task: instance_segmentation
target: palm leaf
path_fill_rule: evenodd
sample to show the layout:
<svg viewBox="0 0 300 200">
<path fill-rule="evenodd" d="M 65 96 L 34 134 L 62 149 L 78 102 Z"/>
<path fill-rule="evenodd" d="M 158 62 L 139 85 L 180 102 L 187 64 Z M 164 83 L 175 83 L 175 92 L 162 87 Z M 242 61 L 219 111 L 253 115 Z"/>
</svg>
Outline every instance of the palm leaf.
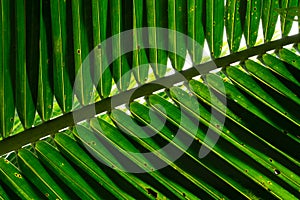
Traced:
<svg viewBox="0 0 300 200">
<path fill-rule="evenodd" d="M 300 53 L 291 45 L 300 43 L 299 34 L 289 36 L 294 18 L 298 11 L 292 12 L 299 2 L 294 0 L 246 1 L 181 1 L 177 0 L 161 1 L 134 1 L 130 3 L 121 0 L 105 1 L 41 1 L 37 4 L 21 0 L 16 0 L 9 2 L 1 1 L 1 23 L 0 80 L 1 84 L 0 131 L 2 137 L 0 143 L 0 199 L 45 199 L 204 199 L 299 199 L 300 177 L 299 133 L 300 129 Z M 275 25 L 279 13 L 282 37 L 273 41 L 278 34 Z M 135 28 L 126 42 L 121 36 L 122 31 Z M 170 28 L 166 34 L 152 27 Z M 135 51 L 123 53 L 128 44 Z M 193 67 L 186 69 L 182 67 L 190 61 Z M 145 24 L 153 28 L 140 31 Z M 223 40 L 223 30 L 226 30 L 227 41 Z M 112 34 L 115 38 L 110 42 L 105 42 Z M 260 42 L 257 38 L 264 38 L 264 43 L 257 46 Z M 212 60 L 207 61 L 207 53 L 211 54 Z M 227 46 L 229 55 L 224 56 Z M 166 75 L 169 69 L 174 74 Z M 132 88 L 137 82 L 139 88 Z M 150 64 L 153 74 L 148 71 Z M 244 36 L 246 45 L 242 46 Z"/>
</svg>

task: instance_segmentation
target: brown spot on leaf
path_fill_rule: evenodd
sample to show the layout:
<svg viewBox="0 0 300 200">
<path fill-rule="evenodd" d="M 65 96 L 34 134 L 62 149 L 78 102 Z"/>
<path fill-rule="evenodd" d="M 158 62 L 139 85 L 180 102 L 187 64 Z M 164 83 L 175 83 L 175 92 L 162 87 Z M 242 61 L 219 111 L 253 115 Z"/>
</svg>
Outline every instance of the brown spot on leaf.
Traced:
<svg viewBox="0 0 300 200">
<path fill-rule="evenodd" d="M 157 198 L 158 195 L 157 192 L 156 192 L 150 188 L 146 188 L 148 194 L 152 195 L 154 198 Z"/>
<path fill-rule="evenodd" d="M 22 178 L 22 175 L 18 173 L 14 173 L 14 175 L 18 178 Z"/>
</svg>

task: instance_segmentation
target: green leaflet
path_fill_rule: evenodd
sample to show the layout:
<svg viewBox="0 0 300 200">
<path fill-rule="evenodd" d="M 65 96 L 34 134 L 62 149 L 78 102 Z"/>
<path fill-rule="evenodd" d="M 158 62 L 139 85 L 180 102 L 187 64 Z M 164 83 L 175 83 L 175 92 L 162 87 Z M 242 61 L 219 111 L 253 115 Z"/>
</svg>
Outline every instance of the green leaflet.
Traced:
<svg viewBox="0 0 300 200">
<path fill-rule="evenodd" d="M 295 197 L 289 191 L 284 189 L 274 181 L 271 174 L 267 175 L 263 174 L 263 170 L 257 166 L 253 164 L 254 159 L 249 159 L 249 157 L 245 157 L 244 152 L 232 147 L 231 147 L 229 151 L 229 143 L 221 139 L 213 146 L 213 148 L 209 147 L 211 142 L 211 138 L 205 138 L 205 134 L 202 129 L 197 129 L 197 133 L 195 137 L 197 139 L 199 139 L 199 142 L 204 145 L 208 148 L 220 158 L 225 161 L 230 165 L 253 181 L 260 186 L 264 186 L 268 181 L 273 183 L 268 187 L 273 195 L 279 197 Z M 177 116 L 174 108 L 171 110 L 167 110 L 170 109 L 166 106 L 163 106 L 164 110 L 166 110 L 168 117 L 170 117 L 173 122 L 177 124 L 181 128 L 185 130 L 188 135 L 193 135 L 194 127 L 199 127 L 191 121 L 195 120 L 186 121 L 188 120 L 182 120 L 183 114 L 181 111 L 181 119 Z M 167 100 L 154 95 L 153 95 L 148 98 L 153 106 L 161 113 L 163 112 L 160 106 L 156 106 L 164 102 L 165 105 L 170 104 Z M 237 190 L 242 190 L 242 188 L 237 188 Z M 242 182 L 242 177 L 240 177 L 240 178 Z M 247 170 L 247 173 L 244 171 Z"/>
<path fill-rule="evenodd" d="M 286 145 L 282 143 L 282 137 L 279 139 L 277 144 L 271 144 L 275 142 L 269 141 L 269 137 L 265 134 L 260 134 L 261 131 L 256 129 L 257 125 L 257 119 L 251 120 L 244 120 L 240 113 L 242 113 L 241 108 L 237 108 L 235 113 L 232 108 L 229 104 L 230 102 L 226 103 L 226 108 L 224 103 L 222 103 L 208 87 L 208 86 L 195 80 L 191 80 L 189 84 L 192 91 L 201 101 L 217 110 L 240 127 L 247 132 L 251 134 L 256 138 L 261 141 L 266 145 L 277 152 L 284 157 L 288 158 L 292 163 L 299 165 L 300 163 L 286 153 L 280 150 L 281 148 L 279 144 L 284 147 Z M 224 85 L 226 89 L 227 93 L 229 99 L 239 99 L 235 102 L 250 111 L 247 112 L 252 112 L 258 114 L 259 108 L 255 108 L 253 104 L 249 101 L 244 101 L 247 99 L 241 98 L 241 93 L 238 93 L 238 90 L 234 91 L 230 84 L 227 84 L 225 81 Z M 210 77 L 212 81 L 216 83 L 221 81 L 221 79 L 214 79 Z M 269 120 L 266 117 L 262 119 L 263 115 L 262 115 L 261 119 Z M 272 134 L 269 135 L 275 134 L 275 131 L 270 131 Z M 246 112 L 245 115 L 250 116 Z M 255 144 L 258 145 L 257 141 Z M 266 129 L 266 127 L 263 128 Z"/>
<path fill-rule="evenodd" d="M 299 18 L 299 10 L 295 9 L 297 10 L 293 9 L 298 6 L 298 0 L 281 0 L 280 9 L 278 9 L 274 10 L 280 14 L 281 29 L 282 35 L 283 36 L 288 36 L 289 33 L 292 27 L 293 21 L 290 19 L 293 19 L 296 13 L 297 15 L 298 13 L 298 20 Z M 287 11 L 288 9 L 288 13 Z"/>
<path fill-rule="evenodd" d="M 108 51 L 100 44 L 106 40 L 107 36 L 107 23 L 109 23 L 107 19 L 108 15 L 108 0 L 102 0 L 100 1 L 96 0 L 92 0 L 92 11 L 93 33 L 93 45 L 95 49 L 93 50 L 94 56 L 94 64 L 92 69 L 92 73 L 95 85 L 97 86 L 97 90 L 101 98 L 102 97 L 108 97 L 110 93 L 112 85 L 112 77 L 111 72 L 108 65 L 107 56 Z"/>
<path fill-rule="evenodd" d="M 69 49 L 73 49 L 72 42 L 72 30 L 67 28 L 70 24 L 69 16 L 71 16 L 71 12 L 69 2 L 57 0 L 52 0 L 54 1 L 50 1 L 51 15 L 52 32 L 53 50 L 53 77 L 55 77 L 54 82 L 54 91 L 55 97 L 61 109 L 64 113 L 69 112 L 72 108 L 72 96 L 73 92 L 72 90 L 73 86 L 72 84 L 72 80 L 74 76 L 74 71 L 71 69 L 73 65 L 74 61 L 73 52 Z"/>
<path fill-rule="evenodd" d="M 39 34 L 40 24 L 40 6 L 39 2 L 37 3 L 33 3 L 29 1 L 25 1 L 25 9 L 26 22 L 25 27 L 26 25 L 26 34 L 25 32 L 26 41 L 25 46 L 26 44 L 26 67 L 27 79 L 29 83 L 30 90 L 32 101 L 34 105 L 34 107 L 32 108 L 28 107 L 28 111 L 27 109 L 26 112 L 34 112 L 32 116 L 35 116 L 35 108 L 37 101 L 38 78 L 39 63 L 39 59 L 36 58 L 37 55 L 39 55 L 39 42 L 40 44 L 39 38 L 40 32 Z M 29 110 L 33 108 L 33 111 Z"/>
<path fill-rule="evenodd" d="M 38 191 L 34 190 L 32 187 L 22 175 L 20 171 L 6 159 L 1 158 L 0 161 L 0 169 L 1 179 L 5 184 L 9 186 L 11 190 L 15 192 L 21 199 L 40 199 L 41 197 Z"/>
<path fill-rule="evenodd" d="M 11 58 L 12 51 L 11 46 L 12 41 L 10 24 L 11 24 L 10 16 L 11 6 L 11 1 L 1 1 L 0 4 L 1 13 L 0 20 L 0 26 L 1 30 L 0 35 L 0 74 L 1 72 L 0 81 L 0 136 L 5 138 L 9 136 L 12 131 L 13 126 L 14 122 L 15 106 L 14 97 L 12 69 L 10 66 L 13 64 Z"/>
<path fill-rule="evenodd" d="M 202 20 L 203 11 L 205 7 L 204 1 L 202 0 L 190 0 L 188 1 L 187 2 L 187 35 L 190 37 L 187 42 L 188 50 L 190 54 L 193 64 L 200 64 L 201 62 L 203 51 L 204 40 L 205 40 L 203 23 Z"/>
<path fill-rule="evenodd" d="M 296 85 L 300 87 L 300 83 L 299 82 L 289 70 L 286 65 L 285 65 L 283 61 L 282 61 L 278 58 L 269 54 L 265 54 L 262 56 L 264 64 L 271 70 L 275 72 L 277 74 L 281 76 L 290 81 Z"/>
<path fill-rule="evenodd" d="M 280 17 L 286 18 L 286 20 L 295 21 L 299 21 L 300 8 L 298 7 L 291 7 L 287 8 L 279 8 L 275 10 L 282 16 Z M 295 19 L 296 15 L 299 18 Z"/>
<path fill-rule="evenodd" d="M 99 160 L 107 165 L 112 167 L 118 174 L 132 185 L 140 192 L 145 195 L 148 196 L 146 191 L 145 188 L 151 188 L 151 186 L 129 173 L 123 172 L 123 168 L 116 158 L 109 149 L 104 145 L 107 145 L 104 141 L 102 137 L 101 138 L 98 136 L 105 136 L 101 134 L 100 134 L 103 130 L 106 122 L 102 121 L 102 120 L 97 122 L 97 119 L 93 119 L 91 123 L 95 123 L 95 125 L 90 125 L 96 129 L 97 129 L 96 132 L 92 132 L 92 131 L 82 126 L 78 125 L 76 127 L 76 131 L 74 132 L 74 136 L 80 141 L 81 141 L 85 148 L 87 148 L 95 158 Z M 158 193 L 159 198 L 164 196 L 160 193 Z M 100 124 L 104 123 L 104 125 Z"/>
<path fill-rule="evenodd" d="M 79 101 L 82 105 L 88 105 L 90 102 L 92 97 L 91 94 L 93 89 L 92 84 L 92 80 L 90 72 L 90 58 L 88 55 L 91 48 L 89 48 L 88 29 L 89 24 L 87 19 L 88 15 L 87 12 L 89 11 L 87 5 L 81 0 L 73 0 L 72 3 L 72 8 L 73 30 L 73 40 L 74 48 L 75 70 L 75 77 L 76 77 L 73 90 L 75 90 L 75 93 Z"/>
<path fill-rule="evenodd" d="M 186 33 L 186 19 L 187 15 L 186 2 L 183 0 L 168 0 L 168 27 L 170 31 L 169 32 L 169 44 L 168 48 L 169 52 L 169 57 L 171 61 L 172 65 L 177 71 L 181 71 L 183 67 L 185 62 L 186 52 L 186 39 L 184 34 Z"/>
<path fill-rule="evenodd" d="M 241 93 L 232 86 L 234 85 L 227 83 L 224 79 L 224 83 L 221 82 L 223 81 L 220 77 L 213 75 L 206 75 L 206 79 L 209 80 L 207 85 L 205 84 L 195 80 L 191 80 L 189 83 L 191 90 L 201 101 L 210 106 L 214 108 L 243 127 L 247 127 L 243 122 L 231 109 L 226 106 L 227 100 L 225 103 L 224 101 L 225 96 L 221 100 L 220 98 L 222 97 L 217 97 L 215 93 L 212 90 L 212 88 L 215 88 L 218 92 L 222 94 L 226 91 L 227 93 L 223 95 L 228 95 L 226 100 L 234 99 L 236 97 L 243 100 L 251 105 L 244 96 L 241 96 Z M 218 90 L 220 84 L 224 84 L 225 90 L 225 91 L 219 90 L 221 91 Z M 263 115 L 258 112 L 257 112 L 256 115 Z M 243 101 L 235 101 L 239 103 Z M 210 87 L 207 86 L 209 85 Z"/>
<path fill-rule="evenodd" d="M 170 119 L 171 123 L 177 126 L 181 126 L 185 130 L 186 130 L 190 133 L 190 137 L 195 138 L 199 130 L 198 129 L 194 123 L 197 123 L 192 121 L 186 116 L 186 115 L 182 113 L 180 109 L 166 100 L 161 97 L 157 95 L 151 95 L 149 98 L 149 103 L 152 108 L 168 119 Z"/>
<path fill-rule="evenodd" d="M 2 186 L 0 184 L 0 199 L 3 200 L 10 200 L 11 199 L 6 193 Z"/>
<path fill-rule="evenodd" d="M 166 126 L 162 124 L 161 119 L 156 116 L 154 111 L 151 109 L 143 105 L 136 102 L 132 102 L 130 105 L 130 110 L 134 117 L 143 124 L 148 126 L 153 131 L 158 134 L 165 140 L 169 143 L 170 143 L 179 150 L 183 153 L 187 155 L 199 165 L 201 166 L 197 167 L 199 170 L 199 167 L 204 168 L 210 172 L 207 173 L 214 173 L 211 168 L 209 168 L 206 166 L 199 160 L 197 152 L 190 149 L 188 149 L 188 147 L 186 143 L 183 138 L 178 137 L 174 137 L 174 132 L 173 132 Z M 223 197 L 224 199 L 224 194 L 214 188 L 213 189 L 210 185 L 203 181 L 199 180 L 197 180 L 197 182 L 201 181 L 201 184 L 198 183 L 200 188 L 206 192 L 208 194 L 214 198 L 219 199 Z M 218 180 L 223 182 L 222 178 L 220 177 L 221 180 Z M 206 194 L 202 194 L 204 198 Z M 194 176 L 193 180 L 194 179 L 198 179 Z M 214 175 L 218 176 L 218 174 Z M 220 182 L 218 183 L 221 184 Z"/>
<path fill-rule="evenodd" d="M 27 3 L 23 0 L 18 0 L 16 3 L 16 56 L 16 73 L 15 92 L 16 106 L 20 120 L 24 128 L 29 128 L 33 125 L 35 114 L 35 110 L 36 96 L 35 92 L 37 91 L 37 71 L 38 63 L 36 57 L 39 53 L 34 51 L 38 49 L 38 35 L 34 35 L 40 32 L 35 29 L 39 29 L 39 4 L 34 3 L 33 5 Z M 26 11 L 30 13 L 30 15 L 25 15 Z M 28 21 L 31 19 L 32 21 Z"/>
<path fill-rule="evenodd" d="M 149 134 L 149 129 L 144 129 L 139 126 L 127 115 L 123 112 L 118 110 L 114 110 L 112 114 L 112 118 L 121 129 L 126 133 L 133 136 L 132 137 L 135 141 L 139 144 L 149 150 L 152 154 L 156 156 L 155 162 L 156 164 L 160 162 L 159 160 L 163 161 L 169 165 L 188 180 L 194 183 L 199 189 L 203 190 L 208 194 L 212 195 L 212 188 L 205 183 L 194 176 L 184 171 L 181 167 L 174 163 L 169 158 L 173 156 L 175 149 L 173 148 L 169 148 L 165 149 L 160 147 L 157 141 L 155 141 Z M 186 141 L 178 141 L 178 139 L 174 137 L 173 133 L 169 132 L 168 137 L 175 140 L 179 143 L 184 146 Z M 192 199 L 196 197 L 186 189 L 185 191 L 181 191 L 187 196 L 185 197 Z M 160 120 L 156 117 L 156 123 Z M 182 150 L 177 149 L 178 153 Z M 216 191 L 215 191 L 219 195 L 223 196 Z M 172 152 L 169 151 L 172 149 Z M 153 134 L 156 132 L 152 132 Z"/>
<path fill-rule="evenodd" d="M 206 1 L 206 37 L 211 54 L 212 58 L 216 58 L 220 57 L 222 51 L 223 43 L 223 39 L 224 19 L 224 1 L 214 0 L 210 0 L 212 1 Z"/>
<path fill-rule="evenodd" d="M 281 105 L 271 96 L 265 91 L 255 82 L 251 76 L 236 67 L 228 67 L 226 71 L 230 79 L 236 84 L 248 93 L 255 97 L 255 98 L 259 100 L 270 107 L 284 117 L 290 120 L 298 126 L 299 126 L 300 120 Z M 246 64 L 249 63 L 254 62 L 247 59 Z"/>
<path fill-rule="evenodd" d="M 187 144 L 176 138 L 174 138 L 174 135 L 172 131 L 164 124 L 163 125 L 162 119 L 158 118 L 158 117 L 154 111 L 150 108 L 137 102 L 132 102 L 130 105 L 130 110 L 135 119 L 139 120 L 140 121 L 152 130 L 158 134 L 165 140 L 166 140 L 171 143 L 175 146 L 183 151 L 188 148 Z"/>
<path fill-rule="evenodd" d="M 74 132 L 74 137 L 75 135 L 76 139 L 80 140 L 85 147 L 92 152 L 96 152 L 92 155 L 109 166 L 118 166 L 120 165 L 117 159 L 105 146 L 102 139 L 99 139 L 97 133 L 90 130 L 82 126 L 78 125 L 76 127 L 76 132 Z M 96 124 L 98 129 L 99 125 L 100 124 Z M 92 123 L 90 127 L 93 127 Z M 94 120 L 90 121 L 93 122 Z"/>
<path fill-rule="evenodd" d="M 63 180 L 65 184 L 73 190 L 80 198 L 92 199 L 96 199 L 99 197 L 98 196 L 95 192 L 85 181 L 65 158 L 52 146 L 48 143 L 44 141 L 39 141 L 38 143 L 37 141 L 35 148 L 38 155 L 38 156 L 45 165 L 62 180 Z"/>
<path fill-rule="evenodd" d="M 232 117 L 236 120 L 238 120 L 238 117 L 234 116 L 234 113 L 229 109 L 218 99 L 214 93 L 212 93 L 206 84 L 200 82 L 192 79 L 192 80 L 189 81 L 189 86 L 193 94 L 197 96 L 201 101 L 207 104 L 216 108 L 217 108 L 217 110 L 224 113 L 225 115 L 225 111 L 227 115 Z"/>
<path fill-rule="evenodd" d="M 273 174 L 274 169 L 280 170 L 282 174 L 281 178 L 297 191 L 300 185 L 300 180 L 298 176 L 294 173 L 276 161 L 274 159 L 271 163 L 269 160 L 268 153 L 270 152 L 266 151 L 262 152 L 258 150 L 258 142 L 256 141 L 251 144 L 251 142 L 246 140 L 241 140 L 239 136 L 234 134 L 244 134 L 244 130 L 238 131 L 236 128 L 233 132 L 225 126 L 218 120 L 206 109 L 199 103 L 199 112 L 195 111 L 194 106 L 195 106 L 192 102 L 189 94 L 178 88 L 175 87 L 170 89 L 171 94 L 173 99 L 181 106 L 191 115 L 196 118 L 205 125 L 210 127 L 223 138 L 234 146 L 242 152 L 246 154 L 254 160 L 261 165 L 260 170 L 265 170 L 261 168 L 265 168 Z M 262 149 L 266 148 L 265 143 Z"/>
<path fill-rule="evenodd" d="M 168 165 L 172 166 L 176 171 L 180 173 L 189 180 L 201 188 L 204 187 L 202 181 L 199 181 L 187 173 L 167 158 L 171 155 L 167 154 L 171 152 L 167 152 L 161 149 L 157 142 L 154 141 L 150 136 L 148 131 L 144 130 L 134 122 L 132 120 L 127 114 L 119 110 L 112 110 L 114 111 L 110 114 L 115 123 L 126 133 L 132 136 L 133 140 L 135 140 L 137 143 L 145 148 L 154 155 L 155 155 L 155 159 L 151 156 L 148 157 L 154 160 L 155 164 L 159 166 L 159 164 L 157 163 L 163 162 L 160 164 L 164 164 L 168 163 Z M 192 199 L 196 197 L 192 194 L 192 193 L 187 190 L 183 188 L 181 190 L 181 194 L 185 194 L 186 197 Z M 152 168 L 151 164 L 150 165 Z"/>
<path fill-rule="evenodd" d="M 259 118 L 268 124 L 274 127 L 275 129 L 271 128 L 267 128 L 265 124 L 265 129 L 270 129 L 272 132 L 272 134 L 277 134 L 276 137 L 269 138 L 272 142 L 277 144 L 282 144 L 282 141 L 285 141 L 285 145 L 281 145 L 281 149 L 296 157 L 293 149 L 298 145 L 296 137 L 292 134 L 294 130 L 287 127 L 293 125 L 289 122 L 283 126 L 271 116 L 275 114 L 265 114 L 271 112 L 265 106 L 254 101 L 243 93 L 238 90 L 234 85 L 230 84 L 227 80 L 223 80 L 219 76 L 212 74 L 207 74 L 206 77 L 209 86 L 219 93 L 225 96 L 230 100 L 239 105 L 243 108 L 249 112 L 254 114 L 257 120 Z M 255 124 L 249 125 L 248 122 L 251 122 L 251 120 L 247 120 L 247 127 L 251 125 L 251 129 L 257 130 L 257 127 L 255 127 Z M 225 91 L 221 91 L 218 89 L 222 86 L 219 85 L 224 83 Z M 289 144 L 287 149 L 286 143 L 290 143 Z M 289 136 L 290 137 L 286 137 L 286 135 Z M 240 111 L 235 111 L 238 112 Z"/>
<path fill-rule="evenodd" d="M 148 40 L 150 49 L 149 50 L 149 60 L 152 68 L 154 72 L 157 77 L 162 77 L 165 75 L 167 68 L 167 64 L 168 54 L 166 50 L 168 49 L 168 42 L 167 35 L 162 31 L 157 30 L 156 28 L 167 28 L 168 24 L 166 19 L 165 21 L 165 12 L 168 8 L 168 1 L 154 0 L 146 0 L 147 14 L 147 23 L 148 27 L 153 27 L 149 29 L 148 35 L 149 39 Z"/>
<path fill-rule="evenodd" d="M 66 195 L 62 189 L 52 178 L 48 173 L 46 170 L 39 161 L 37 157 L 31 152 L 25 149 L 20 149 L 18 152 L 18 163 L 23 173 L 33 185 L 34 185 L 49 199 L 72 199 Z"/>
<path fill-rule="evenodd" d="M 271 41 L 272 38 L 275 30 L 276 24 L 278 17 L 278 13 L 274 12 L 274 10 L 278 9 L 279 5 L 279 0 L 264 0 L 262 6 L 262 16 L 261 16 L 263 28 L 264 38 L 265 42 L 267 42 Z"/>
<path fill-rule="evenodd" d="M 300 105 L 300 100 L 295 93 L 294 93 L 275 77 L 270 70 L 269 70 L 265 67 L 253 61 L 249 60 L 247 61 L 246 62 L 246 68 L 251 74 L 253 76 L 262 82 L 270 87 L 274 90 L 292 100 L 299 105 Z"/>
<path fill-rule="evenodd" d="M 231 51 L 232 52 L 236 52 L 239 50 L 241 38 L 242 36 L 242 26 L 240 14 L 240 1 L 238 0 L 228 0 L 227 2 L 226 0 L 225 15 L 225 24 L 227 35 L 229 47 Z"/>
<path fill-rule="evenodd" d="M 138 148 L 136 148 L 123 134 L 125 133 L 120 132 L 118 129 L 103 121 L 99 119 L 98 120 L 94 119 L 91 122 L 91 127 L 99 132 L 103 134 L 110 140 L 114 143 L 117 144 L 116 148 L 120 150 L 122 152 L 124 152 L 125 156 L 127 156 L 127 152 L 130 152 L 135 153 L 133 154 L 128 154 L 130 160 L 131 160 L 139 167 L 142 167 L 142 169 L 146 169 L 150 171 L 154 168 L 150 162 L 144 157 L 142 156 L 138 156 L 138 154 L 135 154 L 140 152 Z M 111 116 L 113 120 L 115 116 L 114 112 L 118 112 L 114 110 L 111 115 Z M 123 166 L 125 170 L 127 166 Z M 134 167 L 136 166 L 131 166 Z"/>
<path fill-rule="evenodd" d="M 130 83 L 131 77 L 130 67 L 127 58 L 123 53 L 122 49 L 123 47 L 123 42 L 126 42 L 121 37 L 120 33 L 123 31 L 124 27 L 124 22 L 122 12 L 122 0 L 112 0 L 110 3 L 110 11 L 111 17 L 110 15 L 111 23 L 111 30 L 113 38 L 112 39 L 112 45 L 113 67 L 113 75 L 115 83 L 116 83 L 119 90 L 124 91 L 128 88 Z"/>
<path fill-rule="evenodd" d="M 38 86 L 37 103 L 37 110 L 42 120 L 46 121 L 50 119 L 52 113 L 53 103 L 53 63 L 52 58 L 50 54 L 52 51 L 52 44 L 51 46 L 52 41 L 50 36 L 48 30 L 50 30 L 51 25 L 50 12 L 50 1 L 44 1 L 40 0 L 40 32 L 39 55 L 39 69 L 38 82 L 39 88 Z"/>
<path fill-rule="evenodd" d="M 125 191 L 120 190 L 116 184 L 112 181 L 110 179 L 105 173 L 83 150 L 74 140 L 65 134 L 63 133 L 58 133 L 55 137 L 55 141 L 59 148 L 63 153 L 64 154 L 78 166 L 86 171 L 87 174 L 98 182 L 100 187 L 100 185 L 113 194 L 116 198 L 121 199 L 132 199 L 132 197 L 124 192 Z"/>
<path fill-rule="evenodd" d="M 295 67 L 298 70 L 300 70 L 300 56 L 287 49 L 283 48 L 284 49 L 279 50 L 279 57 L 284 61 Z"/>
<path fill-rule="evenodd" d="M 132 63 L 133 67 L 133 72 L 135 76 L 136 81 L 140 84 L 144 84 L 148 78 L 148 74 L 149 66 L 148 59 L 146 54 L 146 50 L 144 48 L 143 34 L 145 34 L 140 30 L 135 30 L 143 27 L 143 19 L 144 15 L 143 10 L 143 1 L 137 0 L 133 0 L 133 49 L 138 49 L 133 51 L 133 59 Z"/>
<path fill-rule="evenodd" d="M 247 46 L 252 47 L 256 44 L 256 42 L 258 34 L 259 26 L 261 15 L 261 13 L 262 1 L 258 0 L 250 0 L 248 1 L 247 2 L 247 7 L 245 21 L 244 29 L 244 33 L 246 41 Z"/>
<path fill-rule="evenodd" d="M 194 196 L 192 194 L 181 186 L 176 183 L 157 171 L 155 171 L 153 165 L 144 155 L 140 154 L 140 150 L 136 147 L 125 137 L 122 134 L 118 129 L 112 126 L 106 122 L 100 119 L 96 120 L 94 118 L 91 122 L 92 128 L 101 133 L 111 142 L 115 144 L 115 148 L 119 149 L 119 151 L 131 161 L 132 161 L 132 165 L 128 161 L 124 164 L 128 164 L 125 166 L 120 166 L 123 171 L 126 167 L 130 167 L 131 172 L 134 166 L 139 172 L 141 170 L 135 167 L 141 168 L 142 170 L 151 171 L 151 175 L 171 191 L 175 195 L 179 198 L 185 195 L 185 194 L 189 196 Z M 119 111 L 114 110 L 116 111 L 112 113 L 113 117 L 118 117 L 115 113 Z M 121 158 L 119 155 L 119 159 Z M 137 136 L 132 136 L 135 137 Z M 123 159 L 126 157 L 122 158 Z"/>
</svg>

